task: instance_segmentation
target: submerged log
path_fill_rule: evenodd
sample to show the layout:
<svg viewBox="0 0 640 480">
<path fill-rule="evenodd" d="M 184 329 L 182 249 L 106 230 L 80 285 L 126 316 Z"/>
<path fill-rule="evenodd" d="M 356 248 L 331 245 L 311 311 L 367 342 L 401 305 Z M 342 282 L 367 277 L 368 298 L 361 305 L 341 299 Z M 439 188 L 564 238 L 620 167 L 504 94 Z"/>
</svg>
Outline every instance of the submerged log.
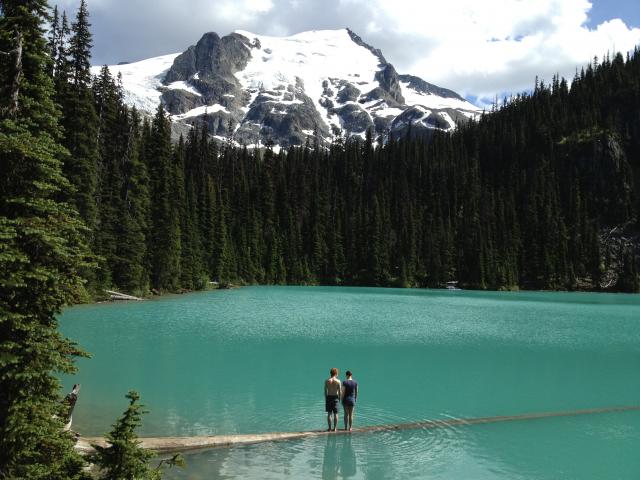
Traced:
<svg viewBox="0 0 640 480">
<path fill-rule="evenodd" d="M 209 436 L 175 437 L 156 437 L 140 438 L 141 446 L 161 454 L 198 451 L 215 448 L 287 440 L 291 440 L 325 435 L 346 434 L 356 434 L 391 431 L 445 428 L 455 426 L 467 426 L 503 422 L 533 420 L 539 419 L 636 411 L 640 411 L 640 406 L 622 406 L 555 412 L 528 413 L 518 415 L 436 420 L 430 420 L 398 424 L 364 426 L 355 428 L 350 432 L 339 430 L 335 432 L 329 432 L 325 430 L 319 430 L 295 432 L 279 432 L 256 434 L 219 435 Z M 92 445 L 107 446 L 106 440 L 101 437 L 81 437 L 76 445 L 76 449 L 83 454 L 90 454 L 94 452 Z"/>
</svg>

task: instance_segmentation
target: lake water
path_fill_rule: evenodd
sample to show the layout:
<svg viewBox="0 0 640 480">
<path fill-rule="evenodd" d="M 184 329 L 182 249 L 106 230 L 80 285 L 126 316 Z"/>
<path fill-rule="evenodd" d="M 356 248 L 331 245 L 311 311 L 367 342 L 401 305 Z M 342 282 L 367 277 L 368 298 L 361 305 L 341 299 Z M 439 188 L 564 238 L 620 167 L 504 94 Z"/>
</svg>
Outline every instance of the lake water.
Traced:
<svg viewBox="0 0 640 480">
<path fill-rule="evenodd" d="M 139 434 L 145 436 L 217 434 L 307 430 L 326 427 L 322 386 L 331 366 L 353 371 L 361 389 L 355 420 L 358 426 L 436 419 L 465 418 L 640 404 L 640 297 L 629 295 L 537 292 L 519 293 L 323 287 L 251 287 L 234 290 L 205 292 L 141 302 L 80 306 L 67 309 L 61 317 L 61 330 L 94 355 L 78 362 L 80 373 L 64 380 L 65 388 L 78 381 L 83 385 L 74 417 L 74 429 L 86 435 L 104 434 L 126 406 L 125 392 L 136 389 L 150 411 Z M 640 411 L 425 430 L 327 436 L 311 439 L 221 449 L 187 456 L 188 468 L 166 477 L 199 479 L 328 478 L 398 479 L 403 478 L 465 479 L 640 479 Z"/>
</svg>

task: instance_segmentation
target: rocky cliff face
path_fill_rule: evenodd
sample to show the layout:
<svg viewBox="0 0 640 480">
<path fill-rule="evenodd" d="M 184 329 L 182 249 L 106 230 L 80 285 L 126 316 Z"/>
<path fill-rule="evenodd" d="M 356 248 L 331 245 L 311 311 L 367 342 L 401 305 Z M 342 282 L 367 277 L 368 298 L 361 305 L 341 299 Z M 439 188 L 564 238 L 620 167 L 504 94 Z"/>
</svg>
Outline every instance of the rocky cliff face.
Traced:
<svg viewBox="0 0 640 480">
<path fill-rule="evenodd" d="M 240 31 L 221 37 L 214 33 L 207 33 L 194 45 L 181 54 L 169 55 L 131 64 L 112 67 L 112 73 L 122 72 L 126 100 L 143 110 L 152 111 L 161 102 L 177 125 L 183 129 L 200 122 L 207 122 L 211 133 L 222 138 L 231 132 L 236 142 L 249 145 L 260 145 L 269 141 L 284 147 L 303 144 L 309 139 L 328 142 L 337 135 L 357 135 L 363 137 L 369 128 L 378 135 L 390 133 L 400 134 L 410 128 L 414 134 L 455 128 L 456 124 L 478 115 L 479 110 L 454 92 L 431 84 L 413 75 L 400 75 L 379 50 L 368 45 L 352 31 L 347 30 L 306 32 L 289 37 L 268 37 Z"/>
</svg>

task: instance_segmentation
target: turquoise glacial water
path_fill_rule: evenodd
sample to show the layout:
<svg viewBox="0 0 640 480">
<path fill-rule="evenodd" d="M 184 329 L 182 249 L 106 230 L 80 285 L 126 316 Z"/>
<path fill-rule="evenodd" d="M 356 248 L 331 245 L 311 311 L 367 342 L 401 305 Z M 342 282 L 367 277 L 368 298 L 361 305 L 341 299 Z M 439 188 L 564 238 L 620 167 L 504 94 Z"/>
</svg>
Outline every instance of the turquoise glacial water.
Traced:
<svg viewBox="0 0 640 480">
<path fill-rule="evenodd" d="M 366 425 L 629 405 L 640 405 L 640 297 L 630 295 L 532 292 L 518 293 L 323 287 L 250 287 L 236 290 L 204 292 L 143 302 L 81 306 L 66 309 L 61 318 L 61 330 L 93 354 L 93 358 L 79 360 L 79 374 L 64 379 L 65 387 L 80 381 L 82 389 L 74 417 L 74 429 L 86 435 L 104 434 L 126 406 L 125 392 L 136 389 L 149 410 L 140 433 L 149 436 L 270 432 L 325 428 L 322 385 L 330 367 L 352 370 L 362 389 L 354 422 Z M 169 478 L 233 478 L 502 479 L 640 479 L 640 411 L 425 430 L 344 435 L 222 449 L 187 456 L 187 469 L 170 473 Z"/>
</svg>

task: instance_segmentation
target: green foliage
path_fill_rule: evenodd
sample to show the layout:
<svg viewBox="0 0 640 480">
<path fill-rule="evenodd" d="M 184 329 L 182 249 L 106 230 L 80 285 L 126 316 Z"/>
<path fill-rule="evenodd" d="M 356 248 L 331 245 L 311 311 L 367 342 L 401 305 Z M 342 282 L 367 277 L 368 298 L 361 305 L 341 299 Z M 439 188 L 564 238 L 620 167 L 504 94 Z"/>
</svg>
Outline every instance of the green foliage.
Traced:
<svg viewBox="0 0 640 480">
<path fill-rule="evenodd" d="M 64 193 L 64 198 L 76 208 L 85 224 L 89 227 L 89 244 L 95 250 L 95 240 L 94 235 L 97 225 L 97 217 L 96 190 L 99 179 L 97 168 L 99 159 L 97 146 L 98 128 L 98 118 L 95 111 L 93 95 L 90 86 L 90 57 L 91 41 L 86 4 L 82 1 L 75 20 L 70 29 L 67 25 L 66 12 L 59 26 L 54 23 L 51 30 L 49 44 L 52 66 L 50 70 L 53 74 L 56 91 L 55 98 L 62 110 L 63 144 L 70 152 L 63 162 L 63 173 L 72 185 Z M 94 291 L 99 288 L 93 270 L 84 271 L 84 276 L 88 281 L 90 289 Z"/>
<path fill-rule="evenodd" d="M 637 246 L 614 252 L 603 244 L 603 229 L 625 224 L 631 235 L 638 235 L 640 200 L 634 182 L 640 177 L 639 56 L 637 52 L 625 60 L 619 54 L 587 69 L 573 81 L 571 90 L 564 79 L 555 78 L 548 86 L 539 81 L 531 94 L 519 95 L 452 134 L 434 132 L 427 139 L 416 135 L 374 143 L 371 131 L 363 141 L 340 139 L 328 149 L 308 145 L 275 153 L 271 145 L 259 152 L 233 146 L 231 138 L 221 147 L 210 138 L 206 121 L 172 145 L 170 120 L 160 106 L 151 124 L 140 125 L 136 114 L 124 105 L 121 90 L 105 68 L 92 86 L 99 121 L 99 169 L 96 173 L 98 209 L 94 249 L 101 259 L 98 283 L 138 293 L 148 290 L 179 291 L 203 288 L 209 279 L 226 283 L 309 284 L 442 287 L 451 279 L 468 288 L 598 289 L 602 287 L 633 290 L 637 281 Z M 611 285 L 611 269 L 620 280 Z M 85 15 L 73 25 L 87 24 Z"/>
<path fill-rule="evenodd" d="M 124 107 L 120 82 L 115 80 L 104 66 L 93 84 L 93 93 L 100 119 L 98 145 L 100 160 L 99 179 L 97 192 L 98 214 L 95 236 L 95 253 L 100 256 L 99 284 L 140 294 L 144 294 L 148 289 L 148 273 L 145 263 L 149 208 L 149 179 L 146 165 L 141 157 L 141 147 L 142 143 L 140 121 L 137 112 Z"/>
<path fill-rule="evenodd" d="M 231 138 L 221 146 L 210 138 L 206 120 L 192 129 L 187 136 L 172 144 L 170 120 L 161 106 L 151 123 L 141 123 L 136 113 L 124 105 L 121 87 L 105 67 L 90 88 L 98 121 L 95 133 L 89 128 L 76 159 L 97 158 L 98 167 L 91 175 L 91 162 L 80 161 L 82 176 L 68 172 L 81 197 L 94 187 L 95 223 L 91 219 L 88 197 L 73 200 L 93 230 L 92 246 L 100 261 L 98 275 L 90 284 L 144 294 L 148 291 L 179 291 L 205 288 L 209 279 L 227 283 L 309 284 L 441 287 L 453 279 L 466 288 L 600 289 L 634 290 L 637 279 L 637 241 L 617 250 L 603 245 L 605 229 L 623 225 L 628 236 L 640 235 L 640 200 L 635 184 L 640 176 L 639 57 L 637 52 L 625 60 L 619 55 L 588 67 L 569 84 L 557 77 L 548 85 L 538 81 L 533 92 L 511 98 L 498 108 L 452 133 L 434 132 L 427 139 L 416 135 L 374 143 L 373 131 L 363 141 L 338 139 L 328 150 L 310 144 L 275 153 L 271 145 L 260 152 L 234 146 Z M 75 21 L 70 48 L 59 45 L 54 77 L 67 76 L 57 95 L 86 106 L 76 83 L 84 84 L 90 42 L 86 8 L 83 3 Z M 64 18 L 50 45 L 64 36 Z M 90 150 L 92 136 L 97 135 L 97 157 Z M 67 124 L 68 133 L 78 129 Z"/>
<path fill-rule="evenodd" d="M 91 65 L 90 60 L 92 43 L 92 36 L 90 32 L 90 24 L 88 20 L 89 15 L 85 0 L 81 1 L 76 17 L 76 21 L 72 24 L 71 30 L 73 34 L 69 43 L 69 53 L 71 61 L 72 71 L 71 73 L 72 77 L 73 85 L 77 87 L 81 86 L 88 87 L 91 79 L 90 69 Z"/>
<path fill-rule="evenodd" d="M 107 446 L 93 445 L 96 452 L 89 460 L 100 469 L 101 478 L 108 480 L 135 480 L 160 478 L 159 470 L 153 470 L 148 463 L 155 453 L 141 447 L 135 430 L 141 425 L 141 417 L 145 413 L 144 406 L 138 403 L 139 395 L 134 391 L 130 391 L 126 396 L 129 401 L 129 406 L 117 420 L 111 432 L 106 435 Z"/>
<path fill-rule="evenodd" d="M 162 470 L 165 468 L 171 469 L 175 467 L 185 468 L 186 464 L 184 457 L 179 453 L 169 458 L 163 459 L 160 461 L 154 472 L 152 476 L 155 479 L 160 479 L 162 474 Z"/>
<path fill-rule="evenodd" d="M 80 273 L 87 268 L 87 248 L 83 238 L 87 233 L 75 211 L 58 199 L 69 186 L 61 171 L 61 164 L 68 154 L 60 144 L 59 113 L 53 102 L 53 84 L 48 75 L 50 64 L 42 26 L 48 18 L 46 1 L 1 2 L 0 31 L 0 52 L 14 52 L 0 61 L 0 84 L 9 94 L 0 98 L 0 273 L 0 478 L 71 479 L 83 478 L 83 460 L 73 449 L 74 441 L 71 435 L 62 430 L 62 411 L 59 395 L 60 385 L 55 374 L 74 372 L 73 357 L 83 354 L 76 345 L 58 332 L 55 316 L 65 304 L 73 302 L 84 289 Z M 15 92 L 16 105 L 9 104 Z M 22 37 L 22 56 L 18 51 Z"/>
<path fill-rule="evenodd" d="M 151 228 L 148 240 L 148 248 L 150 259 L 151 286 L 160 291 L 175 291 L 179 289 L 181 248 L 180 225 L 180 203 L 182 196 L 177 194 L 179 162 L 175 160 L 173 155 L 170 134 L 171 130 L 170 121 L 160 105 L 152 124 L 147 146 L 146 157 L 151 179 Z"/>
</svg>

